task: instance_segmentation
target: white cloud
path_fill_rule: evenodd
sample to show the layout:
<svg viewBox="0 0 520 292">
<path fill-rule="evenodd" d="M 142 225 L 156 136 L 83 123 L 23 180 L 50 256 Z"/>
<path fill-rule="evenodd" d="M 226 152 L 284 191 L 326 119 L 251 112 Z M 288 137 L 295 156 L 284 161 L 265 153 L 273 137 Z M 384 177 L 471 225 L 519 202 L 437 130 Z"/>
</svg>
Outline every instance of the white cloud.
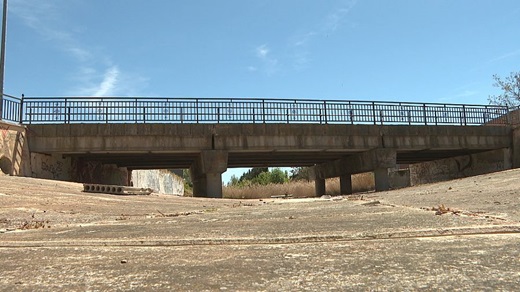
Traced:
<svg viewBox="0 0 520 292">
<path fill-rule="evenodd" d="M 474 96 L 478 94 L 480 92 L 473 90 L 464 90 L 464 91 L 459 93 L 454 96 L 456 98 L 462 98 Z"/>
<path fill-rule="evenodd" d="M 53 44 L 57 50 L 63 51 L 75 61 L 78 67 L 75 80 L 80 82 L 70 91 L 70 95 L 107 96 L 132 92 L 134 96 L 138 87 L 145 87 L 148 80 L 140 76 L 133 74 L 123 74 L 117 65 L 114 65 L 110 57 L 97 51 L 93 52 L 91 48 L 82 44 L 72 33 L 73 26 L 67 25 L 63 25 L 64 18 L 60 13 L 61 11 L 59 6 L 46 1 L 36 0 L 11 0 L 10 10 L 15 16 L 21 18 L 24 24 L 34 30 L 46 41 Z"/>
<path fill-rule="evenodd" d="M 357 0 L 345 0 L 340 7 L 326 15 L 323 20 L 314 27 L 314 29 L 304 33 L 297 34 L 291 38 L 289 42 L 292 53 L 291 57 L 293 68 L 299 70 L 306 67 L 311 60 L 311 51 L 310 47 L 317 37 L 322 36 L 322 37 L 326 36 L 327 37 L 335 33 L 344 23 L 347 16 L 357 3 Z"/>
<path fill-rule="evenodd" d="M 516 51 L 509 52 L 502 55 L 496 57 L 488 61 L 488 63 L 493 63 L 497 62 L 514 57 L 520 55 L 520 50 L 516 50 Z"/>
<path fill-rule="evenodd" d="M 304 34 L 294 37 L 292 44 L 294 47 L 298 47 L 307 45 L 312 39 L 317 34 L 313 31 L 311 31 Z"/>
<path fill-rule="evenodd" d="M 98 97 L 105 96 L 109 96 L 113 94 L 118 81 L 119 69 L 115 66 L 114 66 L 110 68 L 105 72 L 103 80 L 95 91 L 93 95 L 94 96 Z"/>
<path fill-rule="evenodd" d="M 279 70 L 279 62 L 277 58 L 273 57 L 272 56 L 271 51 L 267 44 L 263 44 L 255 48 L 256 55 L 259 60 L 260 60 L 262 65 L 262 69 L 266 74 L 271 75 L 275 73 Z M 253 72 L 257 71 L 257 67 L 253 66 L 249 66 L 249 71 Z M 250 70 L 253 69 L 254 67 L 254 70 Z"/>
<path fill-rule="evenodd" d="M 14 15 L 22 19 L 23 23 L 38 33 L 44 40 L 55 43 L 58 48 L 68 53 L 80 61 L 86 61 L 91 57 L 91 53 L 87 49 L 83 48 L 73 36 L 61 27 L 58 20 L 60 19 L 59 8 L 51 3 L 42 1 L 13 0 L 10 5 L 10 9 Z"/>
<path fill-rule="evenodd" d="M 258 57 L 262 59 L 265 59 L 269 53 L 270 50 L 269 49 L 266 44 L 264 44 L 256 48 L 256 52 Z"/>
<path fill-rule="evenodd" d="M 79 85 L 72 89 L 68 94 L 74 96 L 95 97 L 138 96 L 142 90 L 148 86 L 148 79 L 137 75 L 121 71 L 118 66 L 112 65 L 100 70 L 90 67 L 81 67 L 74 78 Z"/>
<path fill-rule="evenodd" d="M 341 25 L 345 19 L 347 15 L 354 7 L 357 3 L 357 0 L 347 0 L 341 7 L 334 11 L 329 14 L 326 19 L 322 29 L 324 33 L 330 33 L 336 31 Z"/>
</svg>

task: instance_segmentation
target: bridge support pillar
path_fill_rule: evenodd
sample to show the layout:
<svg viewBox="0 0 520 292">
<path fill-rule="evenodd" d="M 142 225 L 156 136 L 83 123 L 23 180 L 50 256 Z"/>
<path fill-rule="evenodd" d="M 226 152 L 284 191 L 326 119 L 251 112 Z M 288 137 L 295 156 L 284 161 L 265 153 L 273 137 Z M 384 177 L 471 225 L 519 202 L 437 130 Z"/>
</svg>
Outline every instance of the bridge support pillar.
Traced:
<svg viewBox="0 0 520 292">
<path fill-rule="evenodd" d="M 352 178 L 350 174 L 345 175 L 341 176 L 340 177 L 340 193 L 343 195 L 347 195 L 352 194 Z"/>
<path fill-rule="evenodd" d="M 315 193 L 317 197 L 321 197 L 321 196 L 325 195 L 326 191 L 326 186 L 325 179 L 321 178 L 315 178 Z"/>
<path fill-rule="evenodd" d="M 228 155 L 227 151 L 211 150 L 202 151 L 198 159 L 194 162 L 190 168 L 190 173 L 193 185 L 193 194 L 195 197 L 199 197 L 222 198 L 222 173 L 226 171 L 228 162 Z"/>
<path fill-rule="evenodd" d="M 375 187 L 375 191 L 386 191 L 390 189 L 390 184 L 389 177 L 388 168 L 380 167 L 382 168 L 376 168 L 374 171 Z"/>
<path fill-rule="evenodd" d="M 354 174 L 373 171 L 375 176 L 376 184 L 376 191 L 383 191 L 389 189 L 389 181 L 388 168 L 396 167 L 396 161 L 397 153 L 395 149 L 381 148 L 373 149 L 365 152 L 318 165 L 314 166 L 314 177 L 316 180 L 316 184 L 317 196 L 318 194 L 318 180 L 327 178 L 340 177 L 340 188 L 342 194 L 352 194 L 352 182 L 351 175 Z"/>
</svg>

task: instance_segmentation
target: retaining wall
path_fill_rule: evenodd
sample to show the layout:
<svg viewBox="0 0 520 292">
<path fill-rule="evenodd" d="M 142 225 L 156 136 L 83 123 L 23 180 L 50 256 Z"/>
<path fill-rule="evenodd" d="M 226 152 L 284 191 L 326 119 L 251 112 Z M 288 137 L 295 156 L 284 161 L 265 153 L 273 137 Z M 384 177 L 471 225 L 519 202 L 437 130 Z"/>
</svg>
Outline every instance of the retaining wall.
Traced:
<svg viewBox="0 0 520 292">
<path fill-rule="evenodd" d="M 460 178 L 488 173 L 500 171 L 512 168 L 511 157 L 511 153 L 510 149 L 499 149 L 496 150 L 469 155 L 455 157 L 410 165 L 410 177 L 411 185 L 415 185 L 443 181 Z"/>
<path fill-rule="evenodd" d="M 19 176 L 31 176 L 31 162 L 27 140 L 27 133 L 25 127 L 0 121 L 0 174 L 14 175 Z"/>
<path fill-rule="evenodd" d="M 174 174 L 168 170 L 133 170 L 131 175 L 132 177 L 132 183 L 134 187 L 143 188 L 150 188 L 159 193 L 165 194 L 169 194 L 182 196 L 184 193 L 184 180 L 180 177 Z"/>
</svg>

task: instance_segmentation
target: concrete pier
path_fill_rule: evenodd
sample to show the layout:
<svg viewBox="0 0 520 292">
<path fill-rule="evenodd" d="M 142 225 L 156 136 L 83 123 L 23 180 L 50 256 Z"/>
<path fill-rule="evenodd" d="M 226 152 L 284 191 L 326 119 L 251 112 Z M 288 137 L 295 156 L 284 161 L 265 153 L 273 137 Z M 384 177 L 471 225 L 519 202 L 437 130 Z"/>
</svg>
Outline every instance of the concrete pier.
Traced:
<svg viewBox="0 0 520 292">
<path fill-rule="evenodd" d="M 378 191 L 386 191 L 390 189 L 390 185 L 388 172 L 388 168 L 380 167 L 379 167 L 374 170 L 375 186 L 375 190 Z"/>
<path fill-rule="evenodd" d="M 200 155 L 190 168 L 190 173 L 193 185 L 193 195 L 196 197 L 203 197 L 222 198 L 222 173 L 226 171 L 228 162 L 228 152 L 224 151 L 209 150 L 200 152 Z"/>
<path fill-rule="evenodd" d="M 316 180 L 316 190 L 322 190 L 317 188 L 321 183 L 321 179 L 340 177 L 340 186 L 342 194 L 352 194 L 352 186 L 351 175 L 354 174 L 373 171 L 375 175 L 376 185 L 376 190 L 381 191 L 388 190 L 390 186 L 388 174 L 388 168 L 396 167 L 397 153 L 396 149 L 379 148 L 342 158 L 337 160 L 314 166 L 314 177 Z M 319 196 L 318 191 L 315 195 Z"/>
<path fill-rule="evenodd" d="M 340 191 L 342 195 L 347 195 L 352 194 L 352 176 L 349 174 L 345 175 L 340 176 Z"/>
</svg>

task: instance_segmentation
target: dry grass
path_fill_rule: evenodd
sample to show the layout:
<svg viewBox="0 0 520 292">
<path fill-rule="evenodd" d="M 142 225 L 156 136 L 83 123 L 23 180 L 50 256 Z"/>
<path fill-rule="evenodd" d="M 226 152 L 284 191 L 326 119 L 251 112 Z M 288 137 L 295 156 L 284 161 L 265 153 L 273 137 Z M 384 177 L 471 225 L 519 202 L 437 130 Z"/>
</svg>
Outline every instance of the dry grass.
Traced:
<svg viewBox="0 0 520 292">
<path fill-rule="evenodd" d="M 264 186 L 258 185 L 247 187 L 223 187 L 223 194 L 224 198 L 241 199 L 253 199 L 268 198 L 274 196 L 279 196 L 290 195 L 297 198 L 310 197 L 315 197 L 315 185 L 313 181 L 298 181 L 282 184 L 272 184 Z M 353 192 L 364 192 L 374 190 L 374 178 L 373 173 L 363 173 L 363 174 L 352 175 L 352 180 Z M 340 190 L 340 183 L 339 178 L 326 179 L 326 194 L 331 195 L 341 195 Z"/>
</svg>

